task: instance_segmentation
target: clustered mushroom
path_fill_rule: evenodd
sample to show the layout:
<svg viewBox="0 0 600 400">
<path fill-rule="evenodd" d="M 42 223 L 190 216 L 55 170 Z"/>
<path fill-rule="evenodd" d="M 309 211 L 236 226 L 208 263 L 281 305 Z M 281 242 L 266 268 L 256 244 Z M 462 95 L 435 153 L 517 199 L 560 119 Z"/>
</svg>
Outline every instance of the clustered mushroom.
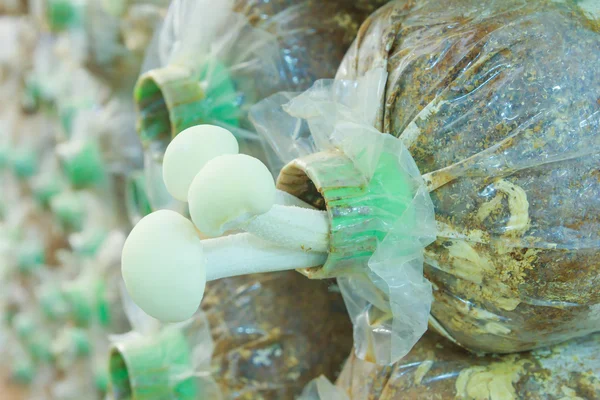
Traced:
<svg viewBox="0 0 600 400">
<path fill-rule="evenodd" d="M 177 199 L 188 203 L 191 220 L 172 210 L 160 210 L 147 215 L 133 228 L 124 245 L 122 256 L 122 272 L 125 285 L 132 299 L 148 314 L 164 322 L 178 322 L 190 318 L 198 308 L 203 297 L 206 281 L 240 275 L 306 268 L 321 265 L 326 261 L 329 244 L 329 221 L 326 213 L 315 209 L 293 196 L 276 189 L 273 177 L 267 167 L 258 159 L 239 153 L 238 143 L 232 133 L 218 126 L 200 125 L 188 128 L 175 137 L 166 149 L 163 161 L 163 179 L 170 194 Z"/>
</svg>

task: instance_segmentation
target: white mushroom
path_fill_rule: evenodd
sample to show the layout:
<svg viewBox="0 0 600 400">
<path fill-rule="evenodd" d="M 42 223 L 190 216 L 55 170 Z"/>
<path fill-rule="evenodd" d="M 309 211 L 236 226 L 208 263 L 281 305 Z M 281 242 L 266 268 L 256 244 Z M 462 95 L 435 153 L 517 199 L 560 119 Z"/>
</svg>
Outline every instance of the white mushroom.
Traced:
<svg viewBox="0 0 600 400">
<path fill-rule="evenodd" d="M 215 157 L 226 154 L 237 154 L 239 150 L 238 143 L 232 133 L 221 127 L 210 125 L 198 125 L 186 129 L 177 135 L 170 143 L 165 152 L 163 160 L 163 177 L 166 188 L 173 197 L 181 201 L 187 201 L 189 187 L 197 172 L 201 170 L 207 162 Z"/>
<path fill-rule="evenodd" d="M 189 208 L 192 221 L 201 232 L 212 237 L 218 236 L 228 231 L 242 229 L 272 243 L 295 250 L 326 252 L 328 248 L 329 222 L 325 212 L 293 206 L 275 205 L 276 191 L 272 175 L 264 164 L 257 159 L 246 155 L 238 154 L 219 156 L 208 162 L 198 173 L 192 182 L 188 195 Z"/>
<path fill-rule="evenodd" d="M 164 183 L 170 195 L 181 201 L 187 202 L 189 188 L 196 174 L 205 166 L 207 162 L 218 156 L 228 154 L 238 154 L 239 146 L 233 134 L 229 131 L 221 127 L 212 125 L 198 125 L 186 129 L 177 135 L 169 144 L 164 154 L 162 167 Z M 290 205 L 308 208 L 313 208 L 301 200 L 285 192 L 276 190 L 275 204 Z"/>
<path fill-rule="evenodd" d="M 134 302 L 148 314 L 162 321 L 169 322 L 182 321 L 191 317 L 198 307 L 203 296 L 206 281 L 226 277 L 246 274 L 286 270 L 322 265 L 328 255 L 321 253 L 289 250 L 264 241 L 250 234 L 245 233 L 212 239 L 200 240 L 192 223 L 178 213 L 168 210 L 161 210 L 144 217 L 133 229 L 125 243 L 122 255 L 122 272 L 126 288 Z"/>
<path fill-rule="evenodd" d="M 177 199 L 188 201 L 192 222 L 173 211 L 161 210 L 144 217 L 133 229 L 125 243 L 122 255 L 122 272 L 126 287 L 133 301 L 148 314 L 165 322 L 181 321 L 190 317 L 199 307 L 207 280 L 246 274 L 305 268 L 321 265 L 326 261 L 329 244 L 329 222 L 325 212 L 318 211 L 294 196 L 276 190 L 272 175 L 263 163 L 250 156 L 238 154 L 238 145 L 231 133 L 219 127 L 202 125 L 187 129 L 176 137 L 168 147 L 163 160 L 163 175 L 168 191 Z M 196 228 L 206 235 L 215 237 L 229 231 L 244 230 L 248 232 L 210 239 L 200 240 Z"/>
<path fill-rule="evenodd" d="M 160 320 L 169 322 L 185 320 L 195 312 L 203 296 L 206 274 L 204 266 L 205 256 L 195 228 L 191 222 L 176 212 L 166 210 L 162 210 L 150 214 L 140 220 L 132 230 L 125 242 L 121 260 L 123 278 L 128 292 L 137 305 L 150 315 Z"/>
</svg>

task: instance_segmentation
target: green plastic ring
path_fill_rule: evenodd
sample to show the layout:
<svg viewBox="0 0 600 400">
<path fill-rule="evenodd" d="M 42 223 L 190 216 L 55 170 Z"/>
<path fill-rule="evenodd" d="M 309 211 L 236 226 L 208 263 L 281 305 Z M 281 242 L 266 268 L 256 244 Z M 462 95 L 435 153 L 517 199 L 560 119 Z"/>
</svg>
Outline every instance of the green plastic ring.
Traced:
<svg viewBox="0 0 600 400">
<path fill-rule="evenodd" d="M 138 400 L 154 400 L 173 399 L 188 400 L 197 399 L 198 388 L 196 378 L 190 373 L 193 369 L 192 360 L 192 350 L 182 332 L 174 327 L 168 327 L 155 335 L 147 337 L 142 337 L 115 344 L 111 350 L 109 358 L 109 372 L 110 386 L 115 400 L 133 399 Z"/>
<path fill-rule="evenodd" d="M 324 279 L 360 271 L 365 267 L 381 241 L 385 238 L 394 222 L 406 211 L 414 196 L 410 179 L 402 170 L 395 155 L 388 153 L 382 153 L 372 177 L 367 181 L 351 160 L 340 151 L 319 152 L 303 158 L 294 160 L 282 169 L 277 182 L 278 188 L 292 194 L 316 207 L 327 211 L 331 224 L 329 256 L 323 266 L 297 270 L 312 279 Z"/>
</svg>

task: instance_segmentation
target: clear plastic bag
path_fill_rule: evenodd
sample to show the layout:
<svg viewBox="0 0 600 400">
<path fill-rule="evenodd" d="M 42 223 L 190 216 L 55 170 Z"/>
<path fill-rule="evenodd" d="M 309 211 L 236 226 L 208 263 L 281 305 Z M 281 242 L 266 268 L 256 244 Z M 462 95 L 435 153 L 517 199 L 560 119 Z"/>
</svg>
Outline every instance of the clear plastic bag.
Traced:
<svg viewBox="0 0 600 400">
<path fill-rule="evenodd" d="M 192 375 L 204 380 L 199 386 L 210 387 L 209 382 L 215 381 L 222 399 L 293 399 L 300 394 L 304 386 L 320 374 L 334 380 L 351 346 L 350 326 L 340 295 L 325 282 L 310 281 L 294 272 L 281 272 L 237 277 L 208 282 L 201 310 L 190 322 L 179 325 L 186 337 L 192 337 L 184 332 L 194 332 L 194 341 L 186 340 L 192 349 L 188 352 L 193 359 L 173 363 L 183 377 Z M 131 302 L 126 302 L 126 310 L 136 333 L 128 333 L 143 341 L 159 340 L 165 328 L 157 321 L 147 316 Z M 162 357 L 165 365 L 176 356 L 162 349 L 155 357 Z M 126 358 L 127 348 L 120 345 L 120 338 L 115 338 L 115 345 Z M 143 376 L 130 376 L 131 385 L 142 384 Z M 157 380 L 164 381 L 169 373 L 167 368 Z M 126 382 L 122 382 L 118 387 L 127 387 Z"/>
<path fill-rule="evenodd" d="M 101 77 L 114 88 L 129 94 L 134 84 L 143 61 L 145 50 L 150 43 L 151 33 L 164 17 L 169 1 L 165 0 L 138 2 L 122 2 L 122 15 L 113 15 L 113 11 L 107 8 L 104 0 L 88 0 L 86 6 L 85 23 L 83 29 L 86 46 L 86 56 L 85 65 L 95 74 Z"/>
<path fill-rule="evenodd" d="M 405 359 L 391 366 L 382 367 L 362 361 L 353 356 L 348 360 L 336 384 L 338 390 L 343 390 L 353 400 L 389 400 L 401 398 L 408 400 L 460 399 L 465 400 L 499 399 L 510 400 L 524 399 L 533 400 L 560 399 L 600 399 L 600 362 L 597 356 L 597 349 L 600 344 L 600 335 L 596 334 L 551 347 L 518 354 L 478 356 L 468 352 L 435 333 L 431 332 L 426 334 Z M 330 398 L 321 396 L 323 400 Z"/>
<path fill-rule="evenodd" d="M 347 394 L 341 389 L 333 385 L 327 378 L 320 376 L 309 383 L 304 389 L 298 400 L 345 400 L 349 400 Z"/>
<path fill-rule="evenodd" d="M 380 66 L 389 72 L 384 91 L 379 92 L 377 128 L 399 138 L 413 155 L 433 200 L 439 230 L 437 240 L 425 251 L 425 274 L 435 287 L 431 325 L 459 344 L 478 351 L 495 352 L 520 351 L 548 345 L 600 330 L 600 292 L 596 283 L 600 267 L 598 253 L 600 241 L 598 226 L 600 182 L 597 171 L 600 151 L 600 105 L 597 88 L 600 84 L 600 28 L 596 2 L 581 2 L 581 8 L 569 2 L 506 0 L 482 2 L 472 0 L 426 1 L 394 1 L 380 9 L 364 25 L 340 67 L 338 79 L 355 79 Z"/>
<path fill-rule="evenodd" d="M 336 277 L 354 326 L 355 347 L 359 357 L 382 364 L 389 364 L 403 357 L 426 330 L 432 298 L 430 283 L 423 277 L 423 248 L 434 240 L 436 230 L 432 203 L 420 174 L 411 156 L 400 141 L 373 128 L 372 124 L 378 110 L 377 96 L 386 78 L 385 70 L 379 69 L 356 81 L 331 80 L 319 81 L 309 90 L 299 95 L 284 93 L 275 95 L 256 105 L 250 113 L 258 131 L 286 166 L 279 175 L 278 187 L 317 207 L 328 211 L 331 227 L 329 256 L 324 266 L 299 271 L 312 278 Z"/>
<path fill-rule="evenodd" d="M 159 175 L 164 150 L 171 138 L 186 128 L 200 124 L 220 125 L 232 131 L 239 140 L 241 152 L 266 159 L 260 142 L 247 118 L 248 109 L 258 101 L 281 90 L 298 90 L 307 88 L 315 79 L 334 76 L 339 62 L 355 35 L 360 23 L 382 0 L 351 2 L 340 0 L 315 1 L 311 0 L 298 1 L 280 0 L 271 1 L 253 0 L 177 0 L 172 3 L 165 20 L 148 51 L 142 74 L 138 80 L 134 94 L 139 113 L 138 132 L 147 149 L 146 170 L 154 169 L 153 176 Z M 157 185 L 148 190 L 153 208 L 179 207 L 161 187 L 161 179 L 147 178 L 148 185 Z"/>
</svg>

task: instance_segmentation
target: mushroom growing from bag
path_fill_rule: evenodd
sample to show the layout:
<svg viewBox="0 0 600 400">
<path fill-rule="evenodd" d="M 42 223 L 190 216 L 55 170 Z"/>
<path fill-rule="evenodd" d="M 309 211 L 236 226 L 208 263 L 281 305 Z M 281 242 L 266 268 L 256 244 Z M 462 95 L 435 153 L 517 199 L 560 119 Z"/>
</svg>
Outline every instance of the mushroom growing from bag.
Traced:
<svg viewBox="0 0 600 400">
<path fill-rule="evenodd" d="M 164 169 L 165 184 L 175 196 L 188 201 L 192 221 L 173 211 L 159 210 L 141 219 L 127 238 L 122 257 L 123 278 L 133 300 L 147 313 L 162 321 L 182 321 L 190 317 L 197 309 L 203 296 L 206 281 L 231 276 L 293 269 L 321 265 L 326 257 L 329 227 L 326 214 L 318 210 L 288 205 L 293 197 L 277 191 L 271 173 L 261 161 L 249 156 L 237 153 L 237 144 L 231 132 L 215 126 L 203 125 L 189 128 L 174 139 L 166 151 Z M 248 232 L 216 237 L 235 230 L 244 230 Z M 198 230 L 204 234 L 216 238 L 200 240 Z M 293 204 L 304 204 L 296 199 Z"/>
<path fill-rule="evenodd" d="M 379 100 L 380 112 L 374 126 L 399 138 L 411 152 L 434 201 L 439 238 L 425 251 L 425 275 L 435 286 L 432 321 L 434 328 L 461 345 L 477 351 L 510 352 L 545 346 L 600 330 L 599 249 L 600 182 L 598 171 L 600 148 L 600 74 L 600 39 L 598 11 L 589 1 L 574 5 L 545 1 L 496 0 L 483 3 L 472 0 L 393 2 L 381 8 L 367 20 L 340 67 L 337 78 L 353 80 L 384 64 L 388 74 Z"/>
<path fill-rule="evenodd" d="M 397 139 L 377 132 L 367 124 L 357 124 L 360 131 L 371 135 L 365 143 L 376 145 L 374 151 L 368 152 L 367 159 L 358 155 L 354 161 L 372 163 L 375 169 L 367 171 L 356 168 L 351 158 L 333 153 L 316 160 L 323 175 L 319 183 L 327 200 L 338 199 L 325 211 L 316 210 L 304 201 L 311 201 L 318 207 L 320 196 L 311 198 L 315 190 L 300 173 L 294 181 L 293 170 L 302 166 L 291 162 L 288 172 L 280 177 L 278 185 L 291 193 L 277 190 L 267 166 L 249 156 L 235 153 L 232 133 L 220 131 L 219 141 L 209 140 L 218 128 L 204 125 L 189 128 L 174 139 L 166 150 L 163 171 L 166 187 L 186 193 L 192 221 L 173 211 L 161 210 L 144 217 L 134 228 L 128 238 L 122 256 L 122 272 L 129 295 L 145 312 L 161 320 L 174 322 L 187 319 L 196 311 L 202 299 L 206 281 L 232 276 L 295 269 L 312 278 L 358 277 L 374 295 L 381 298 L 382 319 L 392 322 L 378 333 L 387 342 L 376 350 L 377 355 L 364 355 L 384 364 L 406 353 L 426 329 L 432 288 L 422 275 L 423 243 L 429 243 L 434 234 L 432 203 L 423 191 L 424 184 L 411 158 Z M 371 258 L 382 268 L 381 275 L 366 266 Z M 346 172 L 347 178 L 335 178 L 339 168 Z M 302 187 L 306 189 L 301 199 L 295 196 Z M 204 236 L 229 235 L 200 240 L 200 233 Z M 405 332 L 395 340 L 392 332 Z M 425 218 L 418 227 L 415 221 Z M 211 141 L 212 147 L 203 146 Z M 389 267 L 399 268 L 397 273 Z"/>
<path fill-rule="evenodd" d="M 134 96 L 138 112 L 137 129 L 146 152 L 145 167 L 148 176 L 150 202 L 154 208 L 175 208 L 176 204 L 163 187 L 160 175 L 163 153 L 171 139 L 187 128 L 201 124 L 212 124 L 225 127 L 234 133 L 240 144 L 241 152 L 271 161 L 276 161 L 265 153 L 247 116 L 249 108 L 258 101 L 282 90 L 305 90 L 317 79 L 334 77 L 340 62 L 355 36 L 358 28 L 364 19 L 388 0 L 309 0 L 297 2 L 286 0 L 257 1 L 249 0 L 175 0 L 170 6 L 163 25 L 147 52 L 143 71 L 136 84 Z"/>
</svg>

